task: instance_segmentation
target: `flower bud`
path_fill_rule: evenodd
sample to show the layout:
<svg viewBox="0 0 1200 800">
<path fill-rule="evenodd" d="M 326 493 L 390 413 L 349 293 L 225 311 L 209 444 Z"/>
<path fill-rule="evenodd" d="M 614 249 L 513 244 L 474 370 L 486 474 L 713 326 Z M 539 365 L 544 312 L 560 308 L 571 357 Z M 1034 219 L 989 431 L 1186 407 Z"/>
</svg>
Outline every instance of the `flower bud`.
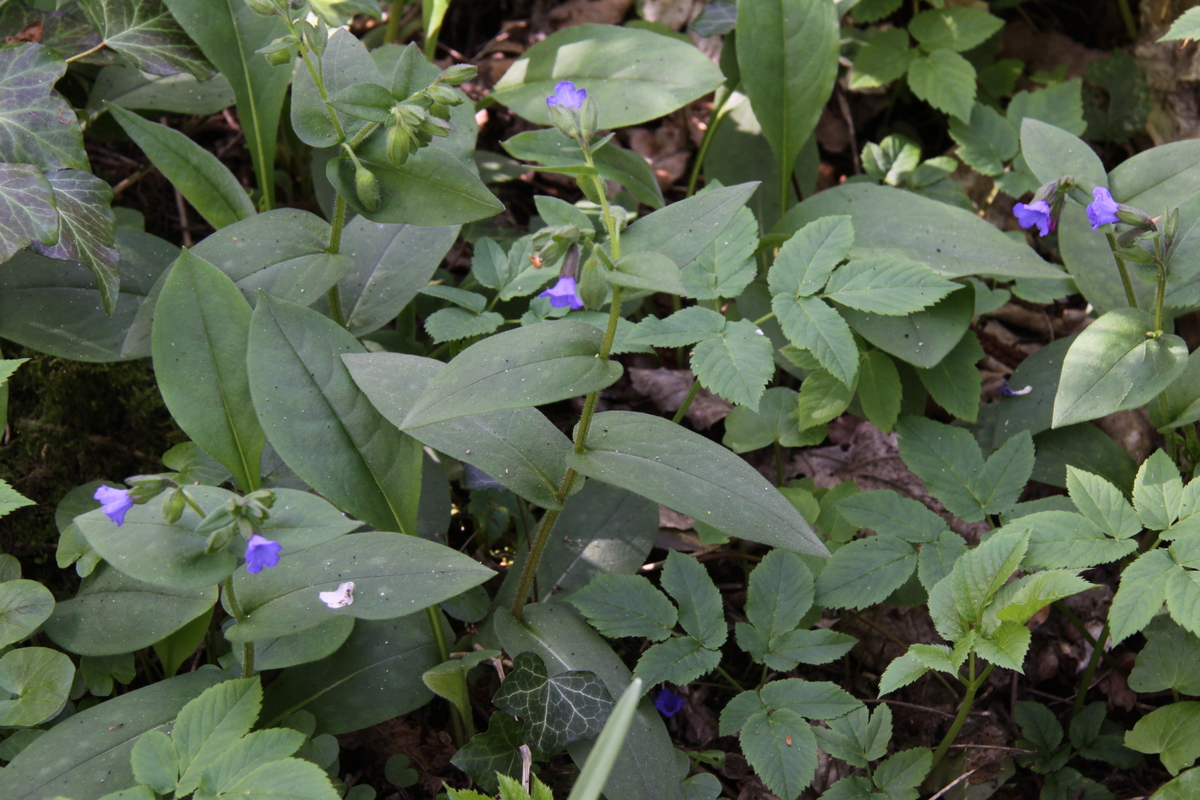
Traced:
<svg viewBox="0 0 1200 800">
<path fill-rule="evenodd" d="M 582 266 L 578 280 L 578 293 L 586 308 L 593 310 L 601 309 L 607 299 L 609 290 L 608 284 L 604 274 L 604 267 L 596 254 L 596 247 Z"/>
<path fill-rule="evenodd" d="M 212 532 L 207 539 L 205 550 L 206 554 L 211 554 L 224 550 L 232 539 L 236 530 L 236 526 L 232 524 L 228 524 Z"/>
<path fill-rule="evenodd" d="M 579 113 L 580 136 L 585 141 L 590 141 L 598 127 L 598 106 L 594 98 L 587 96 L 582 104 Z"/>
<path fill-rule="evenodd" d="M 290 48 L 272 51 L 265 54 L 265 57 L 269 65 L 275 67 L 287 65 L 292 61 L 292 55 Z"/>
<path fill-rule="evenodd" d="M 263 16 L 272 16 L 277 13 L 278 7 L 275 3 L 270 0 L 244 0 L 246 6 L 256 13 Z"/>
<path fill-rule="evenodd" d="M 162 509 L 163 517 L 168 524 L 173 524 L 180 519 L 186 506 L 185 499 L 180 488 L 165 494 Z"/>
<path fill-rule="evenodd" d="M 378 181 L 374 174 L 360 163 L 355 163 L 355 188 L 358 199 L 364 208 L 369 212 L 375 212 L 380 206 L 380 191 Z"/>
<path fill-rule="evenodd" d="M 428 97 L 436 104 L 440 104 L 446 106 L 457 106 L 463 102 L 464 96 L 461 92 L 445 85 L 435 83 L 427 88 L 425 91 Z"/>
<path fill-rule="evenodd" d="M 328 41 L 328 29 L 323 19 L 319 18 L 316 26 L 306 21 L 302 22 L 302 27 L 305 41 L 309 48 L 319 56 L 324 54 Z"/>
<path fill-rule="evenodd" d="M 398 124 L 389 128 L 386 140 L 386 148 L 389 161 L 396 166 L 400 166 L 404 164 L 409 156 L 416 148 L 416 141 L 405 125 Z"/>
</svg>

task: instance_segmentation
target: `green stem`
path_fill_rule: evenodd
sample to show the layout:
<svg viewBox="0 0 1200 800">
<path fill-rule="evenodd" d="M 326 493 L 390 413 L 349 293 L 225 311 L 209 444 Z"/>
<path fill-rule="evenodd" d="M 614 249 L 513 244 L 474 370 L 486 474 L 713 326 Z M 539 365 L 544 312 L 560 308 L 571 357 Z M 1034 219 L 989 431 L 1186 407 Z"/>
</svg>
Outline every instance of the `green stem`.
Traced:
<svg viewBox="0 0 1200 800">
<path fill-rule="evenodd" d="M 672 423 L 679 424 L 696 396 L 697 396 L 700 386 L 698 379 L 693 381 L 692 386 L 672 420 Z"/>
<path fill-rule="evenodd" d="M 754 325 L 758 327 L 775 317 L 775 312 L 773 311 L 754 321 Z"/>
<path fill-rule="evenodd" d="M 433 634 L 440 664 L 450 660 L 450 654 L 443 627 L 438 606 L 430 606 L 425 608 L 430 628 Z M 454 703 L 449 702 L 452 724 L 455 740 L 459 748 L 463 747 L 469 738 L 464 728 L 464 722 L 471 727 L 473 736 L 473 722 L 469 720 L 465 721 Z M 465 686 L 465 676 L 460 672 L 461 676 Z"/>
<path fill-rule="evenodd" d="M 782 455 L 782 446 L 777 439 L 774 444 L 774 456 L 776 472 L 776 484 L 777 488 L 782 486 L 784 474 L 784 469 Z"/>
<path fill-rule="evenodd" d="M 939 745 L 933 756 L 932 766 L 936 768 L 959 733 L 968 716 L 977 692 L 990 674 L 995 665 L 990 664 L 978 678 L 975 677 L 976 669 L 976 655 L 972 652 L 970 656 L 969 677 L 967 684 L 967 690 L 960 705 L 958 712 L 945 736 Z"/>
<path fill-rule="evenodd" d="M 1162 258 L 1161 243 L 1161 238 L 1154 238 L 1156 264 L 1158 271 L 1158 281 L 1156 293 L 1155 312 L 1155 325 L 1154 330 L 1155 336 L 1161 336 L 1163 329 L 1162 323 L 1167 279 L 1167 270 Z"/>
<path fill-rule="evenodd" d="M 107 41 L 101 41 L 99 44 L 85 51 L 65 59 L 65 63 L 70 63 L 87 57 L 101 50 L 107 46 Z"/>
<path fill-rule="evenodd" d="M 685 199 L 694 194 L 700 172 L 713 137 L 718 127 L 724 118 L 722 111 L 733 91 L 722 91 L 722 96 L 714 105 L 710 113 L 709 123 L 703 137 L 693 163 L 688 183 Z"/>
<path fill-rule="evenodd" d="M 1073 705 L 1070 717 L 1073 721 L 1083 709 L 1091 683 L 1102 654 L 1104 654 L 1103 645 L 1107 640 L 1109 635 L 1109 624 L 1107 619 L 1098 639 L 1093 646 L 1093 652 L 1085 669 L 1080 686 Z"/>
<path fill-rule="evenodd" d="M 1108 625 L 1106 621 L 1099 643 L 1091 634 L 1080 619 L 1061 601 L 1056 601 L 1053 605 L 1059 610 L 1094 649 L 1093 657 L 1098 651 L 1101 657 L 1105 659 L 1113 669 L 1124 675 L 1126 671 L 1112 655 L 1104 651 L 1100 643 L 1106 640 L 1108 635 Z"/>
<path fill-rule="evenodd" d="M 327 252 L 334 255 L 338 254 L 343 230 L 347 203 L 344 196 L 339 193 L 336 196 L 334 213 Z M 340 288 L 338 283 L 334 283 L 328 290 L 328 300 L 333 320 L 342 328 L 346 328 L 346 321 L 340 299 Z"/>
<path fill-rule="evenodd" d="M 1138 38 L 1138 29 L 1129 5 L 1128 0 L 1118 0 L 1118 4 L 1122 18 L 1131 41 L 1136 42 Z"/>
<path fill-rule="evenodd" d="M 745 691 L 744 689 L 725 669 L 718 665 L 715 670 L 733 689 L 739 692 Z"/>
<path fill-rule="evenodd" d="M 234 592 L 232 575 L 224 581 L 223 589 L 230 608 L 235 618 L 239 624 L 245 621 L 247 616 L 238 602 Z M 242 678 L 250 678 L 255 674 L 254 663 L 254 643 L 248 641 L 243 643 L 242 672 Z"/>
<path fill-rule="evenodd" d="M 310 74 L 326 108 L 326 112 L 334 126 L 339 144 L 346 142 L 346 136 L 336 111 L 328 102 L 329 95 L 325 87 L 321 71 L 317 69 L 309 55 L 308 49 L 303 42 L 303 38 L 297 33 L 295 24 L 286 13 L 283 17 L 291 34 L 297 37 L 302 42 L 297 48 Z"/>
<path fill-rule="evenodd" d="M 404 3 L 400 0 L 393 0 L 390 6 L 389 13 L 384 36 L 384 44 L 392 43 L 396 40 L 399 30 L 401 18 L 400 10 Z"/>
<path fill-rule="evenodd" d="M 1138 308 L 1138 301 L 1124 259 L 1119 255 L 1117 242 L 1115 236 L 1111 233 L 1106 233 L 1107 239 L 1117 265 L 1127 299 L 1131 308 Z"/>
</svg>

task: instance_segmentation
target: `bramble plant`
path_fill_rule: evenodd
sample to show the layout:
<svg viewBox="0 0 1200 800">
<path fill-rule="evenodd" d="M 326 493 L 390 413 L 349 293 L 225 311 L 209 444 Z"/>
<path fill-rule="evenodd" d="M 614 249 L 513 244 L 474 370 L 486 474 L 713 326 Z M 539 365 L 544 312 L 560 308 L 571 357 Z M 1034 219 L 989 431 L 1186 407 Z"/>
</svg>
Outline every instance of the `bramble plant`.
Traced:
<svg viewBox="0 0 1200 800">
<path fill-rule="evenodd" d="M 986 798 L 1011 779 L 1047 798 L 1111 798 L 1116 771 L 1145 770 L 1157 800 L 1192 797 L 1200 777 L 1200 683 L 1189 669 L 1200 651 L 1200 361 L 1174 323 L 1200 306 L 1200 145 L 1194 139 L 1145 149 L 1117 163 L 1088 143 L 1127 143 L 1146 123 L 1145 85 L 1119 76 L 1132 60 L 1119 52 L 1071 80 L 999 55 L 1005 3 L 964 5 L 876 0 L 710 0 L 689 30 L 722 46 L 716 61 L 652 12 L 637 24 L 572 24 L 536 41 L 493 77 L 440 43 L 449 0 L 422 2 L 420 15 L 368 0 L 8 0 L 0 15 L 0 335 L 30 353 L 0 362 L 0 408 L 8 418 L 8 381 L 30 357 L 96 362 L 150 359 L 158 393 L 185 440 L 161 453 L 161 473 L 100 476 L 56 499 L 57 566 L 79 580 L 58 599 L 11 554 L 0 559 L 0 797 L 22 800 L 372 799 L 393 787 L 409 796 L 519 800 L 716 800 L 738 779 L 784 800 Z M 671 191 L 622 133 L 713 95 L 686 190 Z M 450 750 L 436 772 L 413 750 L 352 769 L 337 737 L 419 711 Z M 1080 295 L 1080 325 L 1028 354 L 989 335 L 985 321 L 1015 297 L 1027 306 Z M 902 126 L 858 147 L 847 93 L 891 93 L 887 114 L 909 91 L 954 149 L 925 159 L 917 128 Z M 1031 644 L 1050 614 L 1087 646 L 1068 700 L 1026 688 Z M 155 170 L 178 198 L 183 248 L 145 229 L 153 220 L 113 202 Z M 819 191 L 818 123 L 828 102 L 848 119 L 855 175 Z M 883 477 L 812 467 L 853 431 L 870 433 L 899 471 Z M 686 381 L 660 417 L 621 395 L 631 372 L 653 362 L 676 365 Z M 179 115 L 234 115 L 245 170 L 180 131 Z M 1143 408 L 1158 438 L 1140 463 L 1092 422 Z M 1006 745 L 971 738 L 971 716 L 998 685 L 1010 702 Z M 114 187 L 92 172 L 91 158 L 115 145 L 149 163 Z M 1133 720 L 1096 697 L 1102 661 L 1108 678 L 1157 705 Z M 721 440 L 683 422 L 714 394 L 726 407 Z M 515 122 L 501 156 L 478 145 L 490 114 Z M 861 647 L 859 620 L 901 648 L 883 664 Z M 1019 353 L 985 393 L 981 360 Z M 894 633 L 873 619 L 903 606 L 918 625 Z M 34 504 L 0 479 L 0 516 Z M 939 725 L 893 725 L 901 707 L 946 717 Z M 1087 622 L 1072 598 L 1116 588 Z M 1164 39 L 1196 38 L 1200 16 L 1181 15 Z M 689 535 L 660 530 L 662 508 L 686 517 Z M 1001 750 L 991 770 L 967 764 L 970 749 Z"/>
</svg>

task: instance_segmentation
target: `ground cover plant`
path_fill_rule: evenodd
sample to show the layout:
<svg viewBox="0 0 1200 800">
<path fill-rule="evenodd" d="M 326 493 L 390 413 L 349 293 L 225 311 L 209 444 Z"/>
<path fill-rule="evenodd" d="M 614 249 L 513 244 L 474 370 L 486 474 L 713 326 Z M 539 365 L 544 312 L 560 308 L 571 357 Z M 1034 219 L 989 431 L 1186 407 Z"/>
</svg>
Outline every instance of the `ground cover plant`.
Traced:
<svg viewBox="0 0 1200 800">
<path fill-rule="evenodd" d="M 304 0 L 6 0 L 0 8 L 0 405 L 7 420 L 0 493 L 0 797 L 22 800 L 367 800 L 389 798 L 628 800 L 1014 798 L 1188 798 L 1200 795 L 1200 480 L 1200 148 L 1160 71 L 1194 57 L 1200 12 L 1157 2 L 1103 4 L 1082 57 L 1056 29 L 1080 9 L 1055 0 L 710 0 L 537 4 Z"/>
</svg>

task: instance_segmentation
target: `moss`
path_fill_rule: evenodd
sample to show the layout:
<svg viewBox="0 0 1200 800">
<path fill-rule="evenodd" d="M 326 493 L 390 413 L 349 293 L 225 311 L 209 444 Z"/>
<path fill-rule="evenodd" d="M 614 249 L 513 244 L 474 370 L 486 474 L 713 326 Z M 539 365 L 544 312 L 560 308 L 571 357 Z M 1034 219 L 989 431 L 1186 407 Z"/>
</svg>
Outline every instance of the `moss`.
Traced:
<svg viewBox="0 0 1200 800">
<path fill-rule="evenodd" d="M 54 557 L 58 536 L 53 514 L 59 501 L 71 488 L 97 479 L 121 480 L 130 475 L 163 471 L 160 454 L 187 438 L 172 421 L 158 390 L 149 361 L 100 364 L 70 361 L 41 354 L 4 342 L 4 356 L 31 358 L 10 378 L 9 427 L 0 448 L 0 475 L 38 505 L 18 510 L 0 520 L 0 550 L 19 557 L 27 577 L 44 582 L 57 594 L 74 582 L 74 572 L 58 570 Z"/>
</svg>

